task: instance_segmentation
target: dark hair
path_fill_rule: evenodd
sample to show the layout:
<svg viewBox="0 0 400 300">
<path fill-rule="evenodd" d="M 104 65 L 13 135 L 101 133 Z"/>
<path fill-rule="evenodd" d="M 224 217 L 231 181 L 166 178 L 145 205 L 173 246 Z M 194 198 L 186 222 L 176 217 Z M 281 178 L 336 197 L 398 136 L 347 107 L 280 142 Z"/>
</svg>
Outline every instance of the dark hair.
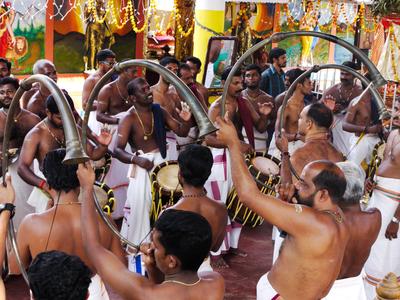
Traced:
<svg viewBox="0 0 400 300">
<path fill-rule="evenodd" d="M 192 186 L 197 187 L 201 187 L 204 185 L 211 173 L 211 169 L 213 164 L 213 157 L 209 148 L 204 146 L 194 144 L 186 147 L 185 150 L 180 153 L 178 159 L 180 173 L 186 183 Z"/>
<path fill-rule="evenodd" d="M 281 48 L 275 48 L 271 49 L 271 50 L 269 54 L 269 62 L 272 63 L 274 58 L 277 59 L 281 56 L 286 54 L 286 50 L 285 50 Z"/>
<path fill-rule="evenodd" d="M 186 62 L 189 61 L 197 66 L 198 69 L 200 69 L 202 64 L 200 59 L 196 57 L 192 56 L 187 57 L 184 61 Z"/>
<path fill-rule="evenodd" d="M 11 65 L 12 67 L 10 60 L 9 62 L 6 58 L 0 57 L 0 62 L 6 64 L 6 66 L 9 72 L 11 69 Z"/>
<path fill-rule="evenodd" d="M 352 69 L 358 71 L 356 70 L 360 70 L 360 66 L 355 63 L 351 61 L 346 61 L 341 64 L 344 66 L 346 66 L 352 68 Z"/>
<path fill-rule="evenodd" d="M 299 69 L 295 69 L 295 75 L 294 73 L 295 78 L 292 83 L 300 76 L 307 71 Z M 308 79 L 310 79 L 310 75 L 307 76 L 303 78 L 299 81 L 298 80 L 298 84 L 304 84 L 304 82 Z"/>
<path fill-rule="evenodd" d="M 105 61 L 108 58 L 116 58 L 116 56 L 114 52 L 112 50 L 108 49 L 103 49 L 98 52 L 97 51 L 96 58 L 97 62 Z"/>
<path fill-rule="evenodd" d="M 159 64 L 165 67 L 166 66 L 169 64 L 175 64 L 179 66 L 179 62 L 175 57 L 171 56 L 167 56 L 160 59 Z"/>
<path fill-rule="evenodd" d="M 318 160 L 320 161 L 315 161 L 310 164 L 323 164 L 323 170 L 319 174 L 315 176 L 312 180 L 317 190 L 327 189 L 330 197 L 334 203 L 338 203 L 344 195 L 346 188 L 346 180 L 343 173 L 336 164 L 330 161 L 324 160 Z"/>
<path fill-rule="evenodd" d="M 129 96 L 132 95 L 136 95 L 137 86 L 140 84 L 144 84 L 148 82 L 142 77 L 138 77 L 130 81 L 127 86 L 127 91 Z"/>
<path fill-rule="evenodd" d="M 178 76 L 181 77 L 181 70 L 186 70 L 191 72 L 191 70 L 190 66 L 186 63 L 180 63 L 179 65 L 178 72 Z"/>
<path fill-rule="evenodd" d="M 256 70 L 261 76 L 262 71 L 260 67 L 258 65 L 254 64 L 249 64 L 251 65 L 247 65 L 245 68 L 245 71 Z"/>
<path fill-rule="evenodd" d="M 29 267 L 28 271 L 29 286 L 35 300 L 67 300 L 71 299 L 78 300 L 85 300 L 88 295 L 88 289 L 91 282 L 91 271 L 78 256 L 70 255 L 60 251 L 46 251 L 38 254 Z"/>
<path fill-rule="evenodd" d="M 193 212 L 170 209 L 166 209 L 155 224 L 155 229 L 160 233 L 159 240 L 165 250 L 166 255 L 170 254 L 175 256 L 181 261 L 181 269 L 184 270 L 197 271 L 203 261 L 207 256 L 210 250 L 212 239 L 211 227 L 205 218 L 198 214 Z"/>
<path fill-rule="evenodd" d="M 307 117 L 311 119 L 318 127 L 323 127 L 327 129 L 329 129 L 333 121 L 333 114 L 331 110 L 325 105 L 322 103 L 317 102 L 309 105 L 309 108 L 307 113 Z"/>
<path fill-rule="evenodd" d="M 19 88 L 19 80 L 16 78 L 7 76 L 7 77 L 0 78 L 0 86 L 4 85 L 9 84 L 13 85 L 16 90 Z"/>
<path fill-rule="evenodd" d="M 43 173 L 46 178 L 49 187 L 57 191 L 61 191 L 68 192 L 80 186 L 80 184 L 76 173 L 78 168 L 77 164 L 63 164 L 63 160 L 66 154 L 66 150 L 61 148 L 50 151 L 46 155 L 43 164 Z"/>
<path fill-rule="evenodd" d="M 293 68 L 295 69 L 291 69 L 286 72 L 285 75 L 286 76 L 288 77 L 290 84 L 294 84 L 293 83 L 304 71 L 299 68 Z"/>
<path fill-rule="evenodd" d="M 46 102 L 46 107 L 49 111 L 50 113 L 55 114 L 60 114 L 59 109 L 53 96 L 54 95 L 51 95 L 47 97 Z M 71 110 L 75 110 L 74 103 L 72 99 L 68 93 L 64 90 L 63 91 L 63 92 L 69 105 L 70 105 Z"/>
<path fill-rule="evenodd" d="M 227 67 L 226 67 L 221 75 L 221 81 L 226 81 L 227 77 L 228 78 L 230 71 L 231 73 L 232 67 L 233 66 L 229 66 Z M 242 76 L 241 70 L 240 69 L 236 70 L 236 71 L 233 76 L 240 77 Z"/>
</svg>

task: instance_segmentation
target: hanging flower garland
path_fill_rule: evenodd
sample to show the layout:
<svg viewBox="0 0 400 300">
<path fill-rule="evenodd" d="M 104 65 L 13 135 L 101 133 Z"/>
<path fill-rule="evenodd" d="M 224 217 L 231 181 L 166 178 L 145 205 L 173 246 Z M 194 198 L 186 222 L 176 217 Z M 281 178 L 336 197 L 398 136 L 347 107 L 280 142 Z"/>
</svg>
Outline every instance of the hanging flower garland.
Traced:
<svg viewBox="0 0 400 300">
<path fill-rule="evenodd" d="M 173 8 L 174 19 L 177 25 L 176 31 L 180 36 L 186 38 L 193 32 L 195 23 L 194 17 L 191 21 L 190 26 L 188 26 L 188 30 L 184 30 L 182 25 L 181 24 L 182 16 L 180 11 L 178 7 L 178 0 L 174 0 L 174 10 Z M 188 20 L 184 20 L 185 23 L 189 21 Z"/>
</svg>

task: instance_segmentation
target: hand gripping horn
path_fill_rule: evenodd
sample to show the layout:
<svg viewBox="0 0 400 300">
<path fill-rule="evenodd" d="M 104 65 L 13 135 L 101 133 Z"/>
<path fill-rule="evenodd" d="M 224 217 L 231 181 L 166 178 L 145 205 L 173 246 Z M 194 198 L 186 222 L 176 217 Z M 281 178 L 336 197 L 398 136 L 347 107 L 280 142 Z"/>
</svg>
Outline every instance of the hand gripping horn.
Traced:
<svg viewBox="0 0 400 300">
<path fill-rule="evenodd" d="M 372 80 L 376 87 L 379 87 L 383 85 L 387 82 L 380 73 L 376 67 L 362 51 L 353 45 L 335 36 L 328 34 L 320 32 L 310 31 L 295 31 L 291 32 L 281 32 L 272 34 L 270 38 L 266 40 L 260 42 L 249 49 L 237 60 L 232 69 L 229 75 L 226 80 L 222 97 L 221 116 L 224 116 L 225 112 L 225 101 L 228 88 L 233 76 L 235 73 L 246 59 L 255 52 L 266 45 L 273 42 L 277 43 L 290 37 L 297 36 L 312 36 L 324 39 L 337 44 L 347 49 L 361 61 L 367 68 L 371 76 Z M 384 111 L 384 104 L 380 97 L 379 99 L 376 100 L 379 111 Z"/>
<path fill-rule="evenodd" d="M 47 88 L 53 96 L 59 109 L 63 123 L 65 139 L 66 139 L 66 155 L 63 161 L 66 164 L 77 164 L 89 160 L 89 159 L 82 147 L 74 118 L 70 107 L 66 99 L 64 94 L 54 81 L 45 75 L 38 74 L 31 76 L 20 83 L 20 86 L 12 100 L 7 117 L 3 142 L 3 146 L 2 150 L 3 154 L 2 166 L 3 184 L 5 184 L 5 177 L 8 167 L 8 150 L 12 127 L 16 108 L 20 105 L 20 99 L 25 92 L 31 89 L 33 83 L 38 82 Z M 15 234 L 14 225 L 11 218 L 8 232 L 11 243 L 16 256 L 17 262 L 25 281 L 28 285 L 28 277 L 25 269 L 22 263 L 18 250 Z"/>
<path fill-rule="evenodd" d="M 280 120 L 280 125 L 279 132 L 282 133 L 284 117 L 284 112 L 286 108 L 288 100 L 293 93 L 298 83 L 308 76 L 312 73 L 317 72 L 323 69 L 339 69 L 344 71 L 350 73 L 361 81 L 364 86 L 370 86 L 370 90 L 372 95 L 373 102 L 374 100 L 377 105 L 379 111 L 380 119 L 390 117 L 390 116 L 386 108 L 383 104 L 383 101 L 379 93 L 376 89 L 373 83 L 368 80 L 367 78 L 351 68 L 346 66 L 333 64 L 320 65 L 322 66 L 315 65 L 311 68 L 302 74 L 292 83 L 287 92 L 282 103 L 281 109 Z M 290 169 L 293 175 L 298 179 L 300 178 L 291 164 L 289 159 Z"/>
<path fill-rule="evenodd" d="M 178 92 L 183 99 L 189 106 L 198 125 L 199 129 L 199 137 L 203 137 L 217 130 L 209 119 L 203 108 L 193 93 L 183 82 L 179 77 L 164 67 L 151 61 L 142 59 L 134 59 L 118 63 L 101 78 L 97 83 L 90 94 L 84 116 L 84 119 L 82 127 L 82 142 L 85 143 L 87 136 L 86 134 L 89 115 L 94 100 L 97 96 L 101 88 L 108 82 L 110 78 L 115 72 L 119 72 L 126 68 L 134 66 L 147 68 L 158 73 L 165 78 L 175 86 Z M 130 247 L 138 250 L 140 245 L 135 245 L 120 234 L 120 233 L 110 221 L 103 211 L 95 196 L 95 205 L 98 212 L 103 220 L 113 233 L 118 236 L 122 243 Z"/>
</svg>

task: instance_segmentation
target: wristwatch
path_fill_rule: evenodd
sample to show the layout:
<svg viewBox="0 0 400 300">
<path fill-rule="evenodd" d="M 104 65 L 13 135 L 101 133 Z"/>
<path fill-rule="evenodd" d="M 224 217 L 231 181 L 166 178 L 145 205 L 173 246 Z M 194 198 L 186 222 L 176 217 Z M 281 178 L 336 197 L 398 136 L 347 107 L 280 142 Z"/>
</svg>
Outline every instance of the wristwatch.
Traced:
<svg viewBox="0 0 400 300">
<path fill-rule="evenodd" d="M 394 216 L 393 217 L 391 220 L 391 222 L 398 224 L 399 224 L 400 220 Z"/>
<path fill-rule="evenodd" d="M 4 203 L 6 204 L 1 203 L 0 206 L 0 215 L 3 211 L 8 210 L 10 211 L 10 219 L 14 216 L 15 212 L 15 205 L 14 205 L 11 203 Z"/>
</svg>

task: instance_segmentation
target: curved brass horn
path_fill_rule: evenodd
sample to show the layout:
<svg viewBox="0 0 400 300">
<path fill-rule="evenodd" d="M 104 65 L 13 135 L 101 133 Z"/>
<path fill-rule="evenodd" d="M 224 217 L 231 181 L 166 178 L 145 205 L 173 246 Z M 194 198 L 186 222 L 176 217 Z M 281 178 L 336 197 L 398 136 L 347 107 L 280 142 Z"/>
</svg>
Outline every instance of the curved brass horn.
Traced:
<svg viewBox="0 0 400 300">
<path fill-rule="evenodd" d="M 29 90 L 32 86 L 33 83 L 38 82 L 46 87 L 54 97 L 62 118 L 66 143 L 66 155 L 63 163 L 72 164 L 83 162 L 89 159 L 82 147 L 74 118 L 70 107 L 66 99 L 64 94 L 52 79 L 44 75 L 38 74 L 29 77 L 21 82 L 20 86 L 12 100 L 7 117 L 3 142 L 3 146 L 2 150 L 3 154 L 2 166 L 3 184 L 5 184 L 5 177 L 8 167 L 8 150 L 12 126 L 14 119 L 15 111 L 20 104 L 20 99 L 25 91 Z M 8 232 L 9 238 L 11 242 L 13 250 L 16 256 L 17 262 L 25 281 L 28 285 L 28 277 L 20 258 L 17 245 L 13 221 L 10 218 L 10 226 Z"/>
<path fill-rule="evenodd" d="M 225 115 L 225 101 L 228 87 L 232 79 L 234 73 L 239 69 L 242 64 L 248 57 L 261 48 L 270 43 L 273 42 L 277 43 L 290 37 L 297 36 L 312 36 L 324 39 L 337 44 L 347 49 L 361 61 L 367 68 L 374 84 L 378 87 L 383 85 L 387 82 L 380 73 L 376 67 L 362 51 L 353 45 L 335 36 L 328 34 L 320 32 L 310 31 L 294 31 L 292 32 L 280 32 L 272 34 L 270 38 L 266 40 L 260 42 L 249 49 L 237 60 L 232 69 L 229 75 L 226 80 L 222 97 L 221 116 Z M 380 109 L 384 107 L 384 103 L 382 102 L 377 104 Z"/>
<path fill-rule="evenodd" d="M 126 68 L 134 66 L 147 68 L 159 74 L 164 77 L 175 86 L 179 94 L 189 106 L 199 128 L 199 138 L 203 137 L 217 130 L 209 119 L 206 113 L 194 94 L 185 84 L 181 79 L 169 70 L 162 66 L 149 60 L 141 59 L 133 59 L 119 63 L 118 63 L 109 71 L 105 74 L 95 86 L 90 95 L 87 104 L 84 117 L 83 126 L 82 141 L 86 141 L 86 129 L 91 108 L 94 100 L 97 96 L 100 90 L 109 80 L 114 73 Z"/>
<path fill-rule="evenodd" d="M 297 85 L 297 83 L 301 82 L 304 78 L 308 77 L 311 73 L 317 72 L 323 69 L 339 69 L 350 73 L 361 81 L 363 85 L 367 86 L 370 84 L 372 84 L 370 89 L 372 96 L 373 101 L 377 104 L 379 112 L 380 118 L 384 118 L 389 117 L 388 112 L 385 106 L 381 106 L 383 103 L 381 96 L 374 86 L 373 81 L 372 83 L 364 76 L 353 69 L 349 67 L 341 65 L 333 64 L 320 65 L 322 66 L 315 65 L 311 68 L 302 74 L 292 83 L 287 92 L 282 103 L 281 109 L 280 120 L 280 124 L 279 131 L 282 132 L 283 126 L 284 117 L 284 112 L 291 94 L 293 93 Z M 293 175 L 298 179 L 300 178 L 292 166 L 290 164 L 290 168 Z"/>
</svg>

